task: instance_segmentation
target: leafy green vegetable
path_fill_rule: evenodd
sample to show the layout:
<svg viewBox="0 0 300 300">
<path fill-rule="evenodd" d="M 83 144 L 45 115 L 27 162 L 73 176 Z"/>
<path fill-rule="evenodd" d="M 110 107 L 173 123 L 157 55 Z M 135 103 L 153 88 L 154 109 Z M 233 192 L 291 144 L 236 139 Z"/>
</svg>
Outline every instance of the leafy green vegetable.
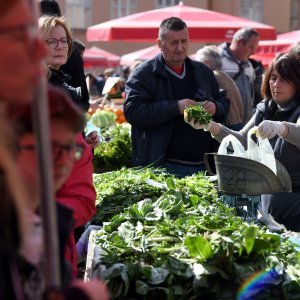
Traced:
<svg viewBox="0 0 300 300">
<path fill-rule="evenodd" d="M 94 175 L 94 183 L 96 188 L 97 194 L 96 206 L 97 210 L 96 214 L 92 220 L 93 223 L 98 224 L 102 224 L 103 221 L 109 221 L 114 216 L 119 214 L 125 208 L 146 198 L 145 202 L 140 204 L 140 207 L 133 208 L 132 212 L 142 210 L 146 214 L 149 210 L 147 207 L 147 200 L 156 200 L 163 192 L 167 186 L 163 184 L 168 176 L 171 181 L 170 175 L 169 175 L 161 169 L 149 168 L 123 168 L 119 170 Z M 152 201 L 150 206 L 152 210 Z"/>
<path fill-rule="evenodd" d="M 209 124 L 209 123 L 212 119 L 212 116 L 200 105 L 194 105 L 196 106 L 191 106 L 187 107 L 184 111 L 184 115 L 188 122 L 189 122 L 193 119 L 197 122 L 204 125 Z"/>
<path fill-rule="evenodd" d="M 269 233 L 266 228 L 247 222 L 236 216 L 235 211 L 220 201 L 212 183 L 201 173 L 180 180 L 157 169 L 147 168 L 143 169 L 128 169 L 96 175 L 96 186 L 101 199 L 96 210 L 107 209 L 102 218 L 111 221 L 103 223 L 103 228 L 94 235 L 94 242 L 101 247 L 102 255 L 98 263 L 104 271 L 97 273 L 108 285 L 113 299 L 227 299 L 300 299 L 300 256 L 295 250 L 293 243 L 277 234 Z M 261 284 L 250 290 L 241 298 L 236 298 L 238 290 L 253 275 L 261 272 L 268 275 Z M 109 206 L 116 212 L 109 211 Z"/>
<path fill-rule="evenodd" d="M 90 118 L 91 123 L 97 127 L 101 128 L 110 126 L 114 124 L 116 120 L 116 114 L 112 112 L 103 110 L 101 110 L 99 111 L 94 113 Z"/>
<path fill-rule="evenodd" d="M 131 166 L 131 143 L 130 128 L 123 125 L 116 125 L 115 127 L 109 128 L 102 132 L 104 140 L 94 151 L 94 161 L 93 159 L 94 172 L 98 173 L 110 171 L 120 169 L 125 166 Z"/>
</svg>

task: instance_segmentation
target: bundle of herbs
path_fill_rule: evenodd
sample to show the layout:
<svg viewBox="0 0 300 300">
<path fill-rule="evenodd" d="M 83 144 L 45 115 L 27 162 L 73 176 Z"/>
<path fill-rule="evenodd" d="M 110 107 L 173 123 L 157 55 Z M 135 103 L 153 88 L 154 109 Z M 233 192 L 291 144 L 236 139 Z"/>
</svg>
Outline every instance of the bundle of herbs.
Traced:
<svg viewBox="0 0 300 300">
<path fill-rule="evenodd" d="M 200 124 L 206 125 L 209 124 L 212 119 L 212 116 L 200 105 L 196 105 L 194 106 L 188 106 L 184 111 L 184 118 L 186 122 L 190 122 L 192 119 Z"/>
<path fill-rule="evenodd" d="M 299 256 L 290 240 L 270 232 L 265 228 L 252 223 L 248 223 L 236 216 L 234 210 L 220 202 L 212 183 L 202 173 L 181 180 L 165 175 L 156 178 L 151 184 L 158 187 L 155 196 L 145 193 L 139 182 L 140 198 L 136 196 L 134 201 L 141 200 L 127 207 L 103 224 L 103 228 L 94 235 L 94 241 L 101 249 L 101 257 L 98 263 L 98 274 L 108 285 L 113 299 L 231 299 L 300 299 L 300 271 Z M 256 274 L 267 274 L 260 283 L 253 284 L 252 289 L 241 290 L 242 286 Z M 148 170 L 148 176 L 153 172 Z"/>
</svg>

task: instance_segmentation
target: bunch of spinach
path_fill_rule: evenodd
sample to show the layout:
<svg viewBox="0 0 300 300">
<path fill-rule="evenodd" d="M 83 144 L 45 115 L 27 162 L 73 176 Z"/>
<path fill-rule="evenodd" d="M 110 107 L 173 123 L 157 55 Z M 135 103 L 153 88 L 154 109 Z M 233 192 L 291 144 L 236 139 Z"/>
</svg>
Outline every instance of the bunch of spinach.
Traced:
<svg viewBox="0 0 300 300">
<path fill-rule="evenodd" d="M 101 133 L 103 140 L 98 147 L 94 150 L 94 154 L 93 165 L 95 173 L 100 173 L 120 169 L 125 166 L 127 167 L 131 166 L 131 144 L 130 127 L 123 125 L 116 125 L 113 127 L 103 129 Z"/>
<path fill-rule="evenodd" d="M 254 287 L 243 299 L 300 299 L 300 286 L 299 257 L 290 241 L 270 232 L 265 228 L 252 223 L 248 223 L 235 215 L 234 211 L 218 200 L 217 194 L 211 182 L 201 173 L 181 180 L 166 176 L 155 178 L 165 188 L 158 188 L 157 194 L 153 197 L 142 193 L 134 198 L 134 203 L 112 217 L 95 236 L 95 243 L 101 247 L 102 256 L 99 262 L 100 277 L 107 282 L 113 299 L 228 299 L 232 300 L 236 298 L 239 289 L 246 280 L 258 271 L 269 271 L 267 281 Z M 149 170 L 148 176 L 153 172 Z"/>
<path fill-rule="evenodd" d="M 123 168 L 119 170 L 94 175 L 94 182 L 97 193 L 96 207 L 97 211 L 91 222 L 94 224 L 101 225 L 103 221 L 108 221 L 115 215 L 123 211 L 123 209 L 134 203 L 146 198 L 155 199 L 160 196 L 165 188 L 163 184 L 167 180 L 171 180 L 171 177 L 163 169 L 151 168 Z"/>
<path fill-rule="evenodd" d="M 194 105 L 196 106 L 191 106 L 187 107 L 184 111 L 184 117 L 189 123 L 193 118 L 194 120 L 194 121 L 204 125 L 209 124 L 209 123 L 212 119 L 212 116 L 200 105 Z"/>
</svg>

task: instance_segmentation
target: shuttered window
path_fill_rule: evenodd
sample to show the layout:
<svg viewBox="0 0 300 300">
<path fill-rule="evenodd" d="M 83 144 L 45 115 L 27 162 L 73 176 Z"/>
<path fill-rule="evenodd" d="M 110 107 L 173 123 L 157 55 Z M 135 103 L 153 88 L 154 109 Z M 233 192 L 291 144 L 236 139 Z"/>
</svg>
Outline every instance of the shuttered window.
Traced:
<svg viewBox="0 0 300 300">
<path fill-rule="evenodd" d="M 241 0 L 240 3 L 240 16 L 247 19 L 259 22 L 262 22 L 263 2 L 262 0 L 250 0 L 252 1 L 246 0 Z"/>
<path fill-rule="evenodd" d="M 67 22 L 70 28 L 79 29 L 85 29 L 89 26 L 92 25 L 91 22 L 91 0 L 66 0 L 66 12 Z"/>
<path fill-rule="evenodd" d="M 161 8 L 170 6 L 174 6 L 179 4 L 180 0 L 156 0 L 156 8 Z"/>
<path fill-rule="evenodd" d="M 112 0 L 111 3 L 111 19 L 113 19 L 129 15 L 137 12 L 137 0 Z"/>
</svg>

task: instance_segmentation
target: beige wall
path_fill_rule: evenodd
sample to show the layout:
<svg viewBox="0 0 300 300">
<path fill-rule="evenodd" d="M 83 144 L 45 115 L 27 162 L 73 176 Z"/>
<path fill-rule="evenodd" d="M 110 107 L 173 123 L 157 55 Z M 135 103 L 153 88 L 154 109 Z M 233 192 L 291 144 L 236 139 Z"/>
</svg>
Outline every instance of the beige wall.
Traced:
<svg viewBox="0 0 300 300">
<path fill-rule="evenodd" d="M 264 0 L 264 17 L 267 23 L 271 25 L 276 27 L 277 34 L 278 33 L 280 33 L 290 31 L 290 19 L 291 1 L 289 0 Z M 285 5 L 282 5 L 283 1 Z"/>
</svg>

